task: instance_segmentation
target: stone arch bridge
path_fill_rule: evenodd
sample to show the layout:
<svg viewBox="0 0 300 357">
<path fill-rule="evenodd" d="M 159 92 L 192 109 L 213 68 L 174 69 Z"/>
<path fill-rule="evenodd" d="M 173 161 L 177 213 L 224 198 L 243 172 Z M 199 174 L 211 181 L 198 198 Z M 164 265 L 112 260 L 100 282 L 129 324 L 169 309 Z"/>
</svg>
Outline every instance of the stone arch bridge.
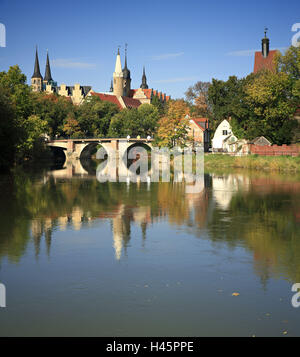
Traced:
<svg viewBox="0 0 300 357">
<path fill-rule="evenodd" d="M 123 157 L 128 149 L 132 146 L 136 144 L 143 144 L 147 145 L 152 150 L 152 143 L 153 139 L 132 138 L 128 139 L 118 138 L 87 138 L 85 139 L 61 139 L 51 140 L 47 142 L 47 146 L 54 147 L 62 149 L 65 153 L 67 159 L 78 159 L 90 156 L 91 151 L 100 144 L 106 151 L 108 153 L 114 149 L 119 157 Z"/>
</svg>

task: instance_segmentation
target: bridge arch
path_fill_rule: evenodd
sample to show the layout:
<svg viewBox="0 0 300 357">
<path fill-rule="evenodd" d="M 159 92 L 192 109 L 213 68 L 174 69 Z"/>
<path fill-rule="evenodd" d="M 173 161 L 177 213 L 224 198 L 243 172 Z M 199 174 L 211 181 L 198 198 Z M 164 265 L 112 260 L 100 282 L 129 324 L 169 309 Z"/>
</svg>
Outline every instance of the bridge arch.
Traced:
<svg viewBox="0 0 300 357">
<path fill-rule="evenodd" d="M 65 147 L 55 146 L 50 146 L 49 144 L 48 148 L 49 147 L 52 157 L 54 161 L 63 164 L 66 160 L 66 154 L 67 150 Z"/>
</svg>

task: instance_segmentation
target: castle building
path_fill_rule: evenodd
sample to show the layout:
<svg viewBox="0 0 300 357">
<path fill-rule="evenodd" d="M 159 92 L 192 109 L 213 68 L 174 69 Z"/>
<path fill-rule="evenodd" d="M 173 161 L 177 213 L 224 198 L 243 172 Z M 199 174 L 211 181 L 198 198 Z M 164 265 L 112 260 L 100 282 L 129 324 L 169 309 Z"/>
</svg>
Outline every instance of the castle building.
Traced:
<svg viewBox="0 0 300 357">
<path fill-rule="evenodd" d="M 139 89 L 131 89 L 131 74 L 127 62 L 127 45 L 125 48 L 125 61 L 124 68 L 122 69 L 120 52 L 118 48 L 116 59 L 115 66 L 109 92 L 97 92 L 93 91 L 91 86 L 83 86 L 79 84 L 75 84 L 74 86 L 67 86 L 65 83 L 58 86 L 52 77 L 50 65 L 49 54 L 47 50 L 45 72 L 44 79 L 40 72 L 38 53 L 37 48 L 36 50 L 34 72 L 31 78 L 31 82 L 32 90 L 36 92 L 45 92 L 51 94 L 56 93 L 70 99 L 74 103 L 72 104 L 80 105 L 86 97 L 93 96 L 97 96 L 102 100 L 111 102 L 117 105 L 120 109 L 129 108 L 136 108 L 145 103 L 149 104 L 156 98 L 163 104 L 169 100 L 170 100 L 170 96 L 156 90 L 150 89 L 148 87 L 145 71 L 145 67 L 143 67 L 142 82 Z"/>
</svg>

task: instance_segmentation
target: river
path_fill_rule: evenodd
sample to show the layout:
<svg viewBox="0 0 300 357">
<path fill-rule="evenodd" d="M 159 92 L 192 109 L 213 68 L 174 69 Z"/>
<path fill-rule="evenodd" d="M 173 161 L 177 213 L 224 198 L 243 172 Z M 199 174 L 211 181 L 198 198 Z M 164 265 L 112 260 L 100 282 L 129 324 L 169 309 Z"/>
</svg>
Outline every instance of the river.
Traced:
<svg viewBox="0 0 300 357">
<path fill-rule="evenodd" d="M 0 282 L 6 286 L 6 308 L 0 308 L 0 336 L 300 336 L 300 308 L 293 307 L 291 301 L 295 292 L 291 291 L 293 284 L 300 282 L 300 176 L 241 171 L 222 172 L 205 172 L 204 189 L 198 193 L 186 193 L 184 183 L 165 182 L 99 182 L 94 175 L 74 167 L 31 174 L 20 170 L 11 177 L 0 177 Z"/>
</svg>

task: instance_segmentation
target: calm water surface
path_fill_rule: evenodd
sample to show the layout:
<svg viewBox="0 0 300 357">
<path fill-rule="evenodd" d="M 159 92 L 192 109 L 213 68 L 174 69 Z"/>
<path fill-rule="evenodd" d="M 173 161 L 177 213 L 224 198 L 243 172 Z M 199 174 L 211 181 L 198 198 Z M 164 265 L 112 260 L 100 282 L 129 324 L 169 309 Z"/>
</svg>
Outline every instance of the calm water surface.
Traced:
<svg viewBox="0 0 300 357">
<path fill-rule="evenodd" d="M 280 336 L 300 336 L 300 310 L 291 305 L 292 285 L 300 281 L 300 177 L 241 172 L 205 174 L 205 188 L 200 194 L 186 194 L 184 183 L 99 183 L 94 176 L 67 170 L 58 170 L 38 175 L 19 173 L 13 177 L 0 178 L 0 282 L 5 284 L 7 292 L 7 308 L 0 308 L 0 336 Z"/>
</svg>

